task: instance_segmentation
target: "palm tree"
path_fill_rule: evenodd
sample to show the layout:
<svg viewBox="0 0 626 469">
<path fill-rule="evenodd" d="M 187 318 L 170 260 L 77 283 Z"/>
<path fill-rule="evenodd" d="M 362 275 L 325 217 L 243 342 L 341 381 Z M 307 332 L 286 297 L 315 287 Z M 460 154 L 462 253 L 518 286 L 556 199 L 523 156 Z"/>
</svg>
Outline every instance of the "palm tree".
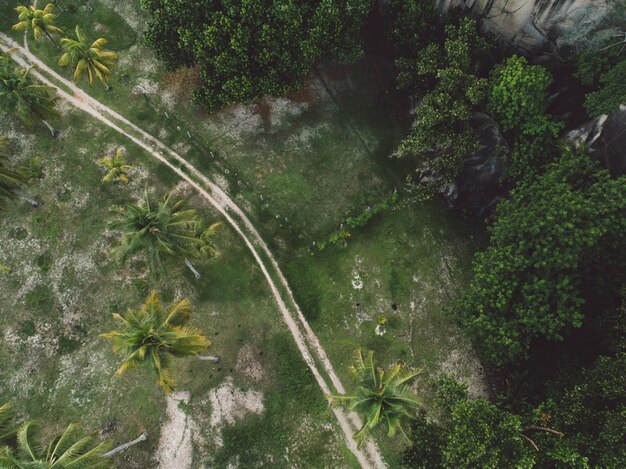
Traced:
<svg viewBox="0 0 626 469">
<path fill-rule="evenodd" d="M 133 167 L 126 164 L 124 153 L 122 148 L 118 147 L 113 156 L 106 155 L 97 160 L 98 162 L 108 170 L 107 174 L 101 179 L 105 183 L 116 181 L 124 183 L 128 183 L 128 173 Z"/>
<path fill-rule="evenodd" d="M 24 183 L 25 179 L 22 175 L 15 171 L 11 170 L 4 165 L 4 161 L 8 160 L 8 145 L 9 141 L 6 136 L 0 136 L 0 198 L 14 198 L 16 194 L 15 192 L 18 186 Z"/>
<path fill-rule="evenodd" d="M 12 405 L 9 403 L 4 403 L 0 408 L 0 453 L 1 455 L 5 447 L 3 444 L 14 438 L 17 429 L 14 423 L 12 408 Z"/>
<path fill-rule="evenodd" d="M 146 190 L 143 204 L 139 205 L 114 206 L 110 210 L 120 219 L 110 224 L 111 228 L 125 232 L 121 245 L 113 250 L 114 257 L 123 262 L 138 252 L 142 251 L 146 253 L 151 270 L 157 276 L 163 271 L 162 260 L 162 255 L 183 259 L 187 257 L 198 257 L 204 242 L 198 232 L 198 227 L 200 223 L 195 210 L 191 209 L 184 210 L 185 201 L 172 201 L 172 193 L 166 193 L 161 201 L 155 204 L 150 201 Z"/>
<path fill-rule="evenodd" d="M 187 325 L 190 319 L 191 311 L 189 301 L 185 299 L 174 303 L 165 312 L 159 301 L 157 291 L 152 291 L 146 299 L 141 309 L 135 310 L 129 309 L 126 315 L 114 314 L 114 318 L 121 323 L 124 328 L 100 335 L 112 341 L 113 352 L 124 355 L 124 361 L 114 374 L 119 375 L 132 368 L 140 366 L 146 366 L 156 374 L 158 384 L 165 393 L 169 393 L 175 389 L 175 383 L 172 372 L 172 362 L 171 357 L 184 357 L 198 354 L 210 346 L 210 340 L 203 335 L 199 329 Z"/>
<path fill-rule="evenodd" d="M 26 127 L 32 128 L 35 122 L 39 120 L 49 129 L 53 136 L 57 135 L 55 129 L 46 121 L 59 115 L 56 109 L 57 98 L 53 88 L 36 83 L 29 74 L 31 69 L 22 69 L 15 65 L 7 55 L 0 55 L 0 105 L 12 112 L 21 120 Z"/>
<path fill-rule="evenodd" d="M 16 451 L 9 446 L 5 446 L 0 454 L 0 466 L 4 469 L 46 469 L 50 468 L 67 469 L 100 469 L 112 467 L 111 460 L 102 456 L 110 449 L 111 443 L 107 441 L 94 445 L 94 435 L 81 436 L 79 424 L 75 423 L 70 424 L 61 435 L 51 440 L 47 446 L 37 443 L 37 427 L 31 422 L 27 422 L 20 425 L 16 433 Z"/>
<path fill-rule="evenodd" d="M 15 9 L 19 14 L 18 18 L 19 22 L 12 26 L 12 30 L 28 31 L 32 31 L 34 38 L 38 41 L 43 33 L 58 47 L 57 42 L 51 37 L 50 33 L 64 34 L 62 30 L 52 24 L 56 18 L 52 11 L 56 5 L 49 2 L 43 10 L 36 9 L 36 6 L 19 6 Z"/>
<path fill-rule="evenodd" d="M 389 437 L 393 437 L 399 431 L 404 437 L 408 439 L 407 435 L 402 426 L 403 421 L 415 418 L 415 412 L 421 405 L 407 384 L 423 371 L 410 369 L 402 364 L 398 363 L 387 370 L 376 366 L 371 350 L 365 359 L 360 348 L 354 352 L 354 364 L 349 368 L 357 383 L 357 388 L 352 394 L 338 395 L 326 395 L 330 400 L 331 405 L 342 405 L 360 414 L 365 420 L 364 424 L 354 436 L 361 446 L 368 435 L 377 427 L 382 424 L 386 429 Z"/>
<path fill-rule="evenodd" d="M 57 468 L 61 469 L 102 468 L 109 467 L 111 462 L 100 460 L 110 458 L 134 445 L 147 439 L 147 434 L 143 433 L 136 439 L 109 450 L 110 442 L 101 443 L 90 450 L 85 450 L 94 441 L 92 436 L 78 438 L 79 428 L 78 423 L 70 424 L 61 436 L 52 440 L 44 457 L 42 447 L 33 444 L 32 439 L 35 428 L 32 423 L 16 424 L 10 402 L 0 406 L 0 461 L 0 469 L 34 469 Z"/>
<path fill-rule="evenodd" d="M 118 56 L 115 52 L 101 50 L 103 46 L 107 43 L 107 39 L 100 38 L 90 44 L 87 37 L 83 33 L 77 25 L 75 31 L 75 38 L 62 38 L 61 45 L 64 52 L 59 60 L 59 65 L 64 66 L 70 65 L 75 68 L 73 79 L 77 83 L 86 72 L 89 85 L 93 87 L 94 77 L 97 77 L 105 86 L 108 89 L 107 81 L 111 73 L 111 68 L 114 64 Z"/>
</svg>

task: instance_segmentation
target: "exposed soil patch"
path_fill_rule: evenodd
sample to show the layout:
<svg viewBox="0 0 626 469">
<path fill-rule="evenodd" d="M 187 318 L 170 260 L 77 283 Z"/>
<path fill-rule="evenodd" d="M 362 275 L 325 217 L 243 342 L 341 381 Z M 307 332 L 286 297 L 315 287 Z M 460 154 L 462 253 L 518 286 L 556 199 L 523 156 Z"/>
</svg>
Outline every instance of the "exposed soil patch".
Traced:
<svg viewBox="0 0 626 469">
<path fill-rule="evenodd" d="M 212 412 L 211 411 L 210 425 L 215 431 L 215 442 L 218 447 L 222 445 L 221 433 L 220 428 L 225 425 L 232 425 L 238 420 L 242 419 L 246 414 L 251 413 L 259 414 L 263 412 L 264 408 L 263 399 L 263 394 L 257 391 L 249 390 L 245 392 L 235 387 L 230 376 L 224 383 L 217 388 L 210 391 L 209 396 Z"/>
<path fill-rule="evenodd" d="M 188 392 L 176 392 L 169 396 L 166 401 L 167 405 L 166 409 L 168 421 L 162 426 L 157 455 L 157 459 L 159 462 L 159 469 L 190 469 L 192 462 L 192 421 L 184 410 L 189 401 L 190 396 Z"/>
<path fill-rule="evenodd" d="M 246 345 L 239 350 L 236 363 L 236 371 L 240 373 L 254 381 L 260 381 L 264 378 L 265 374 L 261 364 L 257 359 L 258 352 L 254 351 L 251 346 Z"/>
<path fill-rule="evenodd" d="M 197 67 L 181 67 L 175 71 L 166 73 L 164 80 L 165 87 L 180 101 L 191 102 L 193 90 L 200 87 L 202 84 L 200 73 Z"/>
</svg>

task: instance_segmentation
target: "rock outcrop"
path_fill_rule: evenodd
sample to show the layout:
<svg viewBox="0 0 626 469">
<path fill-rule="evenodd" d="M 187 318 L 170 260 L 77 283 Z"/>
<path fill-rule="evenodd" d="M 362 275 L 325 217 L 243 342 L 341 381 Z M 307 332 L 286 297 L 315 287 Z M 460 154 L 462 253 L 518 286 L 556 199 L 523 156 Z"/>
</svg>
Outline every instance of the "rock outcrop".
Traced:
<svg viewBox="0 0 626 469">
<path fill-rule="evenodd" d="M 590 122 L 584 126 L 568 133 L 567 140 L 573 143 L 578 143 L 582 142 L 586 147 L 591 155 L 599 160 L 610 171 L 613 176 L 618 176 L 626 174 L 626 106 L 622 105 L 620 110 L 609 115 L 603 115 Z"/>
<path fill-rule="evenodd" d="M 617 32 L 616 7 L 619 1 L 595 0 L 434 0 L 439 8 L 444 11 L 457 7 L 468 12 L 473 16 L 480 19 L 485 30 L 495 33 L 506 42 L 529 53 L 546 52 L 557 52 L 562 49 L 575 49 L 588 47 L 590 43 L 600 41 L 608 36 Z"/>
<path fill-rule="evenodd" d="M 502 192 L 501 182 L 509 150 L 507 142 L 501 133 L 495 121 L 488 115 L 478 112 L 472 119 L 472 124 L 478 133 L 480 148 L 464 161 L 464 166 L 456 180 L 456 184 L 452 186 L 448 185 L 442 187 L 440 194 L 450 206 L 459 209 L 467 208 L 486 216 L 491 214 L 495 206 L 495 202 Z"/>
</svg>

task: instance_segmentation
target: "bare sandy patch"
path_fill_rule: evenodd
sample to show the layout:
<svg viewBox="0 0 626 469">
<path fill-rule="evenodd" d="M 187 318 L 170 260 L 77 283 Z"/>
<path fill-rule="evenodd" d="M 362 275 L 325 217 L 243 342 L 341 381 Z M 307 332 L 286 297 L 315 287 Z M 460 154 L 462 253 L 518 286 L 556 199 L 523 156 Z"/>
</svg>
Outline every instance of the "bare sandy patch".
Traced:
<svg viewBox="0 0 626 469">
<path fill-rule="evenodd" d="M 264 378 L 265 374 L 261 364 L 258 360 L 254 350 L 249 345 L 245 345 L 239 350 L 236 362 L 236 370 L 243 375 L 255 381 L 259 381 Z"/>
<path fill-rule="evenodd" d="M 488 392 L 484 370 L 478 359 L 469 346 L 451 350 L 447 358 L 440 364 L 440 371 L 451 376 L 457 380 L 467 384 L 469 395 L 474 398 L 483 397 L 488 397 Z"/>
<path fill-rule="evenodd" d="M 193 422 L 184 411 L 184 406 L 188 404 L 190 396 L 189 392 L 178 391 L 173 393 L 167 397 L 166 402 L 167 406 L 166 410 L 168 421 L 162 426 L 157 455 L 157 459 L 159 462 L 159 469 L 187 469 L 191 468 L 193 454 L 192 439 Z"/>
<path fill-rule="evenodd" d="M 241 420 L 245 415 L 250 413 L 259 414 L 264 411 L 263 397 L 263 393 L 253 390 L 243 391 L 235 387 L 232 380 L 229 376 L 219 387 L 211 390 L 209 394 L 209 398 L 212 410 L 210 420 L 210 425 L 214 431 L 215 444 L 219 447 L 223 444 L 220 430 L 222 426 L 234 424 L 237 420 Z"/>
</svg>

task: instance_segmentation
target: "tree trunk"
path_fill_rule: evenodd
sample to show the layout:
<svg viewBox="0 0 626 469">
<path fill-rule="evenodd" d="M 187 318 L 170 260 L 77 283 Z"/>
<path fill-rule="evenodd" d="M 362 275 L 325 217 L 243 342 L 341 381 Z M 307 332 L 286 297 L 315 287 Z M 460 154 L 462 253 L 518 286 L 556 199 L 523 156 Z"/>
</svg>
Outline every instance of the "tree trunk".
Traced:
<svg viewBox="0 0 626 469">
<path fill-rule="evenodd" d="M 520 434 L 522 438 L 529 442 L 529 443 L 535 450 L 539 452 L 540 451 L 539 448 L 534 441 L 525 435 L 524 434 Z"/>
<path fill-rule="evenodd" d="M 187 266 L 192 272 L 196 278 L 196 279 L 200 279 L 201 278 L 201 274 L 196 270 L 190 261 L 186 258 L 185 257 L 184 261 Z"/>
<path fill-rule="evenodd" d="M 26 202 L 34 208 L 36 208 L 40 206 L 39 202 L 27 196 L 21 192 L 19 191 L 15 191 L 15 194 L 22 200 Z"/>
<path fill-rule="evenodd" d="M 57 49 L 60 49 L 60 47 L 58 43 L 54 40 L 47 30 L 47 29 L 44 28 L 43 30 L 46 35 L 53 43 Z"/>
<path fill-rule="evenodd" d="M 218 363 L 219 361 L 219 357 L 217 356 L 207 355 L 209 356 L 198 355 L 198 359 L 202 361 L 210 361 L 214 363 Z"/>
<path fill-rule="evenodd" d="M 529 431 L 539 431 L 551 433 L 556 435 L 560 437 L 564 436 L 564 433 L 558 431 L 550 428 L 537 426 L 530 426 L 523 429 L 522 432 Z"/>
<path fill-rule="evenodd" d="M 106 453 L 105 453 L 100 457 L 104 458 L 109 458 L 116 454 L 125 450 L 134 445 L 147 439 L 147 435 L 144 431 L 137 439 L 121 445 L 113 449 Z"/>
<path fill-rule="evenodd" d="M 51 134 L 53 138 L 56 137 L 57 133 L 57 132 L 45 119 L 41 118 L 42 123 L 46 126 L 51 133 Z"/>
</svg>

